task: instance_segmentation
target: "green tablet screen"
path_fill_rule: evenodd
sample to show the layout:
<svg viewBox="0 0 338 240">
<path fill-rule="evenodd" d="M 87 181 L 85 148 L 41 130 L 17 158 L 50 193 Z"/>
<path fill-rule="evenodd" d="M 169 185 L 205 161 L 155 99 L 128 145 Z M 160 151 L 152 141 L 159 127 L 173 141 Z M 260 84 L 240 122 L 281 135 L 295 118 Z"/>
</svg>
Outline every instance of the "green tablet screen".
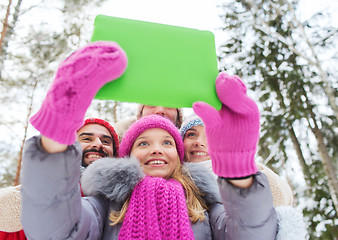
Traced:
<svg viewBox="0 0 338 240">
<path fill-rule="evenodd" d="M 218 74 L 214 35 L 210 32 L 187 28 L 148 22 L 98 15 L 95 19 L 92 41 L 115 41 L 125 50 L 128 57 L 128 66 L 125 73 L 118 79 L 103 86 L 96 95 L 96 99 L 108 99 L 126 102 L 135 102 L 150 105 L 154 105 L 170 107 L 192 107 L 192 104 L 197 101 L 204 101 L 220 110 L 221 104 L 217 97 L 215 89 L 215 80 Z"/>
</svg>

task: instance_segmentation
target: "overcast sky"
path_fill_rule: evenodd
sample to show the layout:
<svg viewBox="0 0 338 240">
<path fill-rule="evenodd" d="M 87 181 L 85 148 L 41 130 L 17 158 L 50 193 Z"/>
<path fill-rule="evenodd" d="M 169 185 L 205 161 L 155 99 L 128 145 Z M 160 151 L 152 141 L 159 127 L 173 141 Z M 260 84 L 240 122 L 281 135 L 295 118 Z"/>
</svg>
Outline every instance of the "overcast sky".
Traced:
<svg viewBox="0 0 338 240">
<path fill-rule="evenodd" d="M 104 6 L 100 12 L 103 14 L 112 16 L 136 19 L 137 20 L 141 20 L 179 26 L 195 28 L 203 30 L 214 30 L 219 22 L 216 6 L 216 0 L 142 0 L 124 0 L 122 1 L 108 1 Z"/>
<path fill-rule="evenodd" d="M 216 6 L 222 2 L 226 2 L 228 0 L 107 0 L 101 9 L 95 11 L 94 15 L 102 14 L 112 16 L 132 19 L 159 23 L 185 27 L 194 28 L 202 30 L 209 30 L 215 34 L 216 46 L 221 44 L 225 35 L 226 34 L 216 30 L 221 26 L 221 21 L 219 17 L 220 10 Z M 330 9 L 332 16 L 338 16 L 338 0 L 300 0 L 302 12 L 302 21 L 313 15 L 316 12 L 325 9 Z M 53 25 L 53 18 L 49 11 L 37 9 L 30 12 L 27 17 L 27 20 L 38 23 L 43 19 Z M 40 2 L 42 0 L 27 0 L 22 3 L 23 7 L 27 7 Z M 55 1 L 48 1 L 48 4 L 57 5 L 59 2 Z M 338 17 L 337 17 L 336 26 L 338 26 Z"/>
<path fill-rule="evenodd" d="M 179 26 L 195 28 L 203 30 L 215 31 L 221 24 L 219 17 L 219 11 L 216 6 L 221 2 L 225 2 L 228 0 L 148 0 L 125 0 L 121 1 L 113 0 L 109 0 L 100 11 L 101 14 L 112 16 L 155 22 Z M 333 15 L 338 15 L 338 0 L 300 0 L 302 12 L 303 20 L 308 18 L 316 12 L 327 8 L 331 11 Z"/>
</svg>

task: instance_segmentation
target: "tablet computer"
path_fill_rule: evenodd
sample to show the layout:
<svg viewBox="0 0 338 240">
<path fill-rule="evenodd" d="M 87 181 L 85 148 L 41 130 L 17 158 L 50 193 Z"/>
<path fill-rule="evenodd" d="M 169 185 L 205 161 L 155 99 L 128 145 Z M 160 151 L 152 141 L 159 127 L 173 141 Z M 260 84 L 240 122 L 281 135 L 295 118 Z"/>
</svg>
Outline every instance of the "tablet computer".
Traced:
<svg viewBox="0 0 338 240">
<path fill-rule="evenodd" d="M 95 98 L 100 99 L 109 99 L 127 102 L 134 102 L 149 105 L 154 105 L 179 108 L 182 107 L 192 107 L 192 104 L 197 101 L 203 101 L 208 103 L 217 109 L 221 109 L 221 104 L 217 96 L 215 88 L 215 81 L 218 74 L 216 53 L 214 36 L 212 32 L 188 28 L 121 18 L 99 15 L 95 19 L 93 35 L 91 41 L 116 41 L 125 51 L 128 58 L 128 66 L 124 74 L 116 80 L 107 84 L 100 89 Z"/>
</svg>

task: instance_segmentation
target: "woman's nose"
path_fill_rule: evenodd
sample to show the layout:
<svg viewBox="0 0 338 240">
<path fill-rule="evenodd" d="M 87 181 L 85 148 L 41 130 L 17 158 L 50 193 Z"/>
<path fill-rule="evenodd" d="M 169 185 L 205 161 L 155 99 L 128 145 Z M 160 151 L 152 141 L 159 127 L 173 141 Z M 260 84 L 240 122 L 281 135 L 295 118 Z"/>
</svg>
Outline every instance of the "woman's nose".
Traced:
<svg viewBox="0 0 338 240">
<path fill-rule="evenodd" d="M 160 146 L 154 146 L 151 151 L 152 156 L 153 155 L 158 155 L 156 154 L 162 155 L 163 153 L 163 151 Z"/>
<path fill-rule="evenodd" d="M 155 113 L 155 114 L 163 116 L 165 115 L 165 112 L 163 107 L 157 107 Z"/>
<path fill-rule="evenodd" d="M 206 141 L 202 140 L 204 139 L 199 138 L 197 139 L 196 140 L 194 144 L 195 146 L 199 146 L 204 147 L 206 146 Z"/>
</svg>

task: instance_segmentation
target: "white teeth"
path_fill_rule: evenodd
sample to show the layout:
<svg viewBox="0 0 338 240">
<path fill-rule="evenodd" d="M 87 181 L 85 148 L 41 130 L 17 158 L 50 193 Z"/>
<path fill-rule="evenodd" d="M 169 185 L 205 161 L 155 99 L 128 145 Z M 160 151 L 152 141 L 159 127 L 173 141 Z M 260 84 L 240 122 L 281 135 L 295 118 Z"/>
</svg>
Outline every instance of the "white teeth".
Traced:
<svg viewBox="0 0 338 240">
<path fill-rule="evenodd" d="M 196 155 L 203 156 L 208 154 L 204 152 L 203 152 L 195 152 L 191 155 Z"/>
<path fill-rule="evenodd" d="M 102 158 L 102 156 L 94 154 L 90 154 L 92 155 L 88 155 L 87 158 Z"/>
<path fill-rule="evenodd" d="M 152 165 L 161 164 L 165 164 L 165 161 L 159 160 L 155 160 L 148 162 L 147 165 Z"/>
</svg>

